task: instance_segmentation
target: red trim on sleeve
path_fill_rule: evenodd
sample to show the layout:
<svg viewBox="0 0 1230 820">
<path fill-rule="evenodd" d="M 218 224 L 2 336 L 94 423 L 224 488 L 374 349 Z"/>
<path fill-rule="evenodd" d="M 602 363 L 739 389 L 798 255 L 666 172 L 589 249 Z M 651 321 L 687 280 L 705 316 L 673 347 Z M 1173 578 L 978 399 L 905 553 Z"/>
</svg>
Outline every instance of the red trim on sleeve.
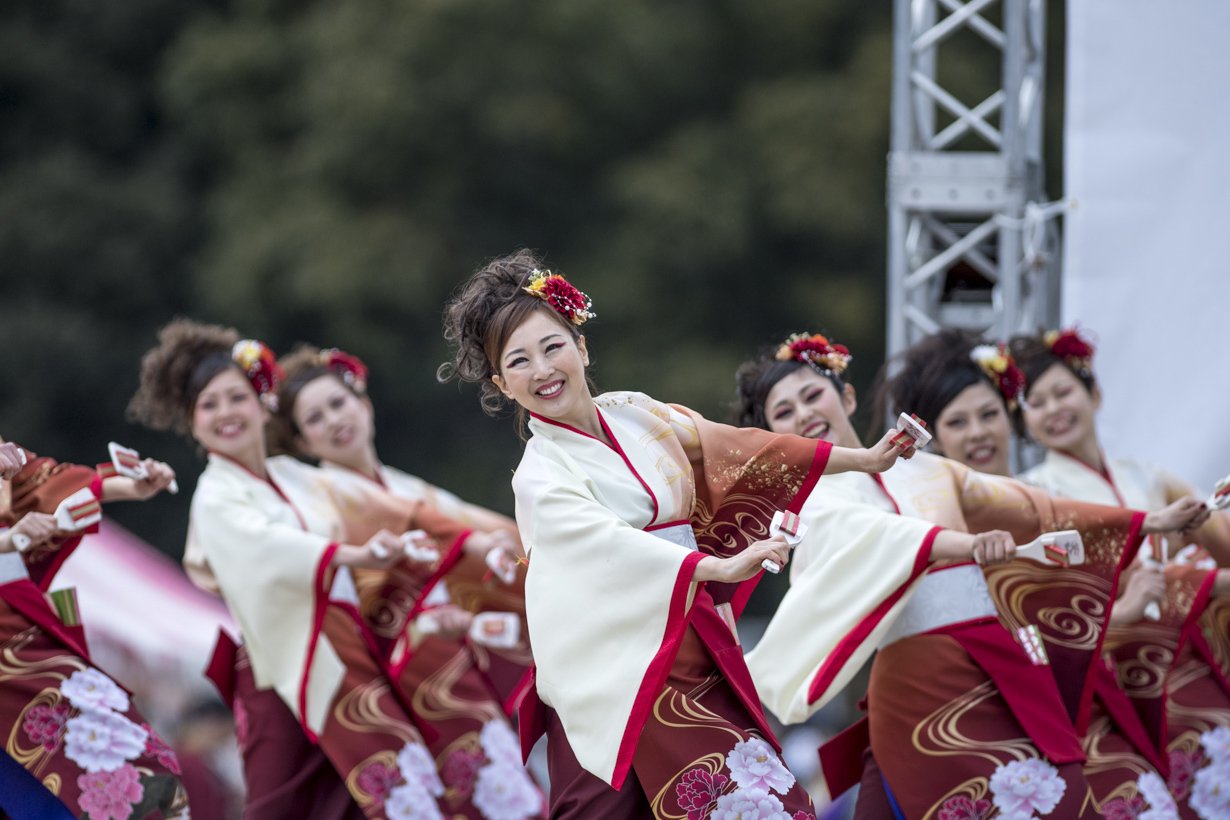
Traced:
<svg viewBox="0 0 1230 820">
<path fill-rule="evenodd" d="M 919 548 L 910 576 L 903 583 L 841 640 L 818 670 L 809 688 L 808 703 L 815 703 L 829 686 L 854 653 L 891 609 L 901 598 L 906 590 L 927 568 L 935 539 L 944 528 L 936 526 L 928 532 Z"/>
<path fill-rule="evenodd" d="M 0 598 L 49 635 L 71 651 L 89 662 L 90 658 L 83 630 L 79 627 L 67 627 L 53 610 L 40 590 L 29 579 L 19 579 L 0 585 Z"/>
<path fill-rule="evenodd" d="M 471 529 L 462 531 L 454 540 L 441 558 L 439 566 L 428 579 L 421 590 L 407 618 L 411 619 L 424 610 L 424 602 L 434 588 L 460 561 L 463 556 L 464 543 L 475 531 Z"/>
<path fill-rule="evenodd" d="M 1079 704 L 1075 722 L 1075 727 L 1079 736 L 1083 737 L 1087 734 L 1091 717 L 1091 709 L 1097 674 L 1096 666 L 1099 664 L 1114 602 L 1118 596 L 1119 580 L 1124 569 L 1134 560 L 1144 536 L 1141 532 L 1146 515 L 1142 512 L 1134 512 L 1125 545 L 1117 568 L 1110 593 L 1111 605 L 1107 606 L 1095 649 Z"/>
<path fill-rule="evenodd" d="M 535 683 L 535 667 L 530 665 L 520 680 L 513 688 L 509 695 L 501 705 L 506 715 L 511 718 L 517 713 L 521 702 L 527 695 Z"/>
<path fill-rule="evenodd" d="M 1218 572 L 1214 570 L 1208 573 L 1199 588 L 1180 637 L 1179 645 L 1175 652 L 1176 659 L 1185 642 L 1190 641 L 1194 650 L 1210 665 L 1214 677 L 1225 692 L 1230 696 L 1230 681 L 1226 678 L 1223 668 L 1216 658 L 1199 625 L 1199 619 L 1208 603 Z M 1165 732 L 1165 713 L 1163 713 L 1163 732 Z"/>
<path fill-rule="evenodd" d="M 684 559 L 678 573 L 672 594 L 664 636 L 657 653 L 648 666 L 632 708 L 620 746 L 613 774 L 611 784 L 617 790 L 621 788 L 630 769 L 637 743 L 652 706 L 663 686 L 676 656 L 681 638 L 687 626 L 690 611 L 687 605 L 687 595 L 697 566 L 706 556 L 698 551 L 691 551 Z"/>
<path fill-rule="evenodd" d="M 786 508 L 787 512 L 799 514 L 803 506 L 826 469 L 831 452 L 832 444 L 823 440 L 818 440 L 812 462 L 808 472 L 799 490 Z"/>
<path fill-rule="evenodd" d="M 314 582 L 314 606 L 312 630 L 307 649 L 307 655 L 300 684 L 298 697 L 299 719 L 301 726 L 311 742 L 316 743 L 319 739 L 307 724 L 307 688 L 318 640 L 322 631 L 328 604 L 328 589 L 329 570 L 334 556 L 339 547 L 338 543 L 331 543 L 326 546 L 317 567 Z"/>
</svg>

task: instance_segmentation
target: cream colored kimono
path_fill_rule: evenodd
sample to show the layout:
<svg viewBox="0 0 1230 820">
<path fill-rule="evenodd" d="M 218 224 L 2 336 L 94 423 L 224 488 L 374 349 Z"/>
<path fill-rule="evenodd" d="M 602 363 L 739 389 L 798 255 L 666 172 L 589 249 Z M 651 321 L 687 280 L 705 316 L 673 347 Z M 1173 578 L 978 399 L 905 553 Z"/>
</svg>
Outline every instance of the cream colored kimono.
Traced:
<svg viewBox="0 0 1230 820">
<path fill-rule="evenodd" d="M 706 553 L 736 552 L 766 533 L 768 517 L 813 484 L 827 461 L 828 446 L 800 438 L 726 427 L 637 393 L 607 393 L 594 400 L 615 448 L 582 432 L 535 416 L 530 422 L 531 437 L 513 480 L 517 522 L 530 559 L 526 585 L 526 606 L 537 671 L 537 696 L 556 711 L 580 766 L 617 788 L 622 784 L 646 716 L 667 675 L 695 593 L 694 569 Z M 730 602 L 735 615 L 750 592 L 750 583 L 728 595 L 708 584 L 717 602 Z"/>
<path fill-rule="evenodd" d="M 340 518 L 328 503 L 303 503 L 311 497 L 311 468 L 284 457 L 267 461 L 271 481 L 260 478 L 238 462 L 211 452 L 206 470 L 202 473 L 192 500 L 184 563 L 191 577 L 200 587 L 221 593 L 240 628 L 258 688 L 275 688 L 312 738 L 322 732 L 329 708 L 346 669 L 320 628 L 332 585 L 337 594 L 347 598 L 348 571 L 342 568 L 332 582 L 328 568 L 342 535 Z"/>
<path fill-rule="evenodd" d="M 801 723 L 836 695 L 875 651 L 916 591 L 928 564 L 931 546 L 940 527 L 921 513 L 956 505 L 947 460 L 921 452 L 908 461 L 900 461 L 878 477 L 897 499 L 911 500 L 898 516 L 896 506 L 872 474 L 846 473 L 822 478 L 806 503 L 801 517 L 809 529 L 791 561 L 791 586 L 756 648 L 745 657 L 764 703 L 785 724 Z M 918 494 L 907 487 L 915 480 L 928 490 Z M 965 529 L 959 519 L 947 523 Z"/>
<path fill-rule="evenodd" d="M 1150 512 L 1157 511 L 1187 495 L 1203 499 L 1205 495 L 1180 478 L 1154 464 L 1130 459 L 1108 459 L 1103 455 L 1106 473 L 1101 473 L 1074 457 L 1055 450 L 1048 450 L 1043 462 L 1018 476 L 1022 482 L 1038 487 L 1055 497 Z M 1230 566 L 1230 514 L 1215 512 L 1208 522 L 1193 534 L 1191 540 L 1205 548 L 1221 567 Z"/>
</svg>

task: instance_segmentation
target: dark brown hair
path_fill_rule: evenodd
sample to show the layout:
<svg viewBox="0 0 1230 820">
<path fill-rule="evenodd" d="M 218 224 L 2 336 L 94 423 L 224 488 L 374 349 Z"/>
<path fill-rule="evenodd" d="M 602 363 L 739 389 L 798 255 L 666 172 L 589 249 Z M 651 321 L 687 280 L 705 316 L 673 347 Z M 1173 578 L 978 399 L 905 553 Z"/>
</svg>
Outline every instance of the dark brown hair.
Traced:
<svg viewBox="0 0 1230 820">
<path fill-rule="evenodd" d="M 980 382 L 986 383 L 1003 401 L 999 389 L 978 363 L 969 357 L 975 347 L 986 343 L 978 336 L 963 329 L 946 329 L 923 339 L 890 359 L 880 370 L 875 391 L 873 435 L 877 438 L 883 432 L 875 425 L 892 423 L 901 412 L 918 415 L 933 433 L 940 414 L 963 390 Z"/>
<path fill-rule="evenodd" d="M 511 255 L 494 259 L 473 274 L 446 305 L 444 316 L 444 335 L 454 346 L 454 360 L 442 364 L 437 372 L 438 381 L 446 382 L 455 378 L 480 385 L 480 401 L 485 412 L 494 416 L 505 404 L 506 399 L 490 378 L 500 372 L 498 360 L 509 337 L 535 312 L 543 311 L 566 329 L 574 341 L 581 338 L 579 330 L 541 298 L 525 291 L 533 272 L 545 267 L 531 251 L 523 249 Z"/>
<path fill-rule="evenodd" d="M 1028 396 L 1029 391 L 1036 380 L 1052 366 L 1058 364 L 1068 369 L 1091 394 L 1097 383 L 1093 374 L 1088 368 L 1075 366 L 1067 360 L 1055 354 L 1045 342 L 1044 335 L 1041 331 L 1038 335 L 1019 335 L 1012 338 L 1009 343 L 1009 349 L 1018 366 L 1023 372 L 1025 379 L 1024 394 Z"/>
<path fill-rule="evenodd" d="M 182 317 L 173 320 L 158 332 L 159 344 L 142 357 L 140 386 L 127 407 L 127 418 L 158 430 L 170 430 L 190 436 L 194 409 L 198 396 L 214 377 L 228 368 L 240 369 L 231 356 L 232 347 L 241 339 L 239 333 L 233 328 L 201 323 Z"/>
<path fill-rule="evenodd" d="M 798 359 L 776 360 L 774 348 L 755 359 L 742 363 L 736 373 L 736 399 L 731 408 L 732 416 L 736 426 L 769 429 L 766 413 L 767 398 L 774 386 L 784 378 L 805 367 L 811 367 L 816 373 L 829 379 L 840 394 L 845 388 L 845 382 L 837 375 L 817 369 Z"/>
<path fill-rule="evenodd" d="M 334 372 L 323 365 L 320 358 L 321 349 L 303 342 L 290 353 L 280 358 L 279 363 L 286 375 L 278 390 L 278 411 L 272 414 L 266 428 L 266 433 L 270 455 L 305 455 L 297 445 L 296 438 L 302 434 L 294 418 L 294 406 L 300 391 L 308 384 L 321 377 L 329 376 L 360 398 L 364 397 Z"/>
</svg>

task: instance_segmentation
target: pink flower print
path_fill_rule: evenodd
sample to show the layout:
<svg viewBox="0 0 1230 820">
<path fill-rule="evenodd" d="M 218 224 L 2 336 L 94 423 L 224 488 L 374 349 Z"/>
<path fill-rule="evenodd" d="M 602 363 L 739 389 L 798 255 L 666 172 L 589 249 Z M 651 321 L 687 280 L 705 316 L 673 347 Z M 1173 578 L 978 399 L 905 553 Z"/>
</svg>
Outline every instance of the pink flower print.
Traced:
<svg viewBox="0 0 1230 820">
<path fill-rule="evenodd" d="M 436 797 L 444 796 L 445 788 L 439 777 L 434 759 L 426 747 L 420 743 L 407 742 L 398 753 L 397 761 L 400 772 L 408 784 L 413 784 Z"/>
<path fill-rule="evenodd" d="M 772 746 L 762 739 L 753 737 L 738 743 L 727 756 L 726 765 L 730 769 L 732 778 L 740 789 L 762 789 L 767 792 L 776 791 L 785 795 L 795 783 L 795 778 L 780 760 Z"/>
<path fill-rule="evenodd" d="M 816 820 L 816 816 L 811 813 L 806 813 L 802 811 L 797 811 L 791 820 Z"/>
<path fill-rule="evenodd" d="M 542 796 L 521 766 L 497 762 L 493 762 L 482 768 L 477 775 L 472 799 L 474 805 L 487 820 L 524 820 L 540 812 L 542 805 Z"/>
<path fill-rule="evenodd" d="M 712 820 L 790 820 L 778 798 L 762 789 L 740 789 L 723 795 L 718 798 L 716 807 L 711 816 Z"/>
<path fill-rule="evenodd" d="M 983 799 L 974 800 L 965 796 L 959 795 L 948 798 L 941 806 L 938 812 L 938 820 L 985 820 L 992 808 L 991 802 Z"/>
<path fill-rule="evenodd" d="M 362 791 L 372 798 L 376 808 L 382 807 L 385 801 L 399 780 L 401 775 L 397 769 L 378 762 L 374 762 L 363 768 L 358 775 L 357 784 Z"/>
<path fill-rule="evenodd" d="M 77 784 L 81 791 L 78 803 L 88 820 L 128 820 L 133 810 L 133 805 L 141 801 L 144 791 L 135 768 L 130 764 L 125 764 L 111 772 L 96 772 L 84 774 L 78 777 Z"/>
<path fill-rule="evenodd" d="M 1102 809 L 1105 820 L 1136 820 L 1144 808 L 1144 798 L 1137 796 L 1129 800 L 1122 798 L 1116 798 L 1103 804 Z"/>
<path fill-rule="evenodd" d="M 467 797 L 472 793 L 476 777 L 485 760 L 483 753 L 462 748 L 457 748 L 450 753 L 440 768 L 441 777 L 446 786 L 453 788 L 463 797 Z"/>
<path fill-rule="evenodd" d="M 1190 794 L 1193 780 L 1197 771 L 1204 765 L 1206 759 L 1202 751 L 1198 749 L 1190 753 L 1177 749 L 1169 752 L 1169 762 L 1170 772 L 1166 786 L 1176 800 L 1186 799 Z"/>
<path fill-rule="evenodd" d="M 128 695 L 113 681 L 99 670 L 88 668 L 75 672 L 60 684 L 60 690 L 73 706 L 84 712 L 107 712 L 113 710 L 120 713 L 126 712 L 130 706 Z"/>
<path fill-rule="evenodd" d="M 1230 816 L 1230 760 L 1215 761 L 1197 773 L 1194 780 L 1189 804 L 1200 817 L 1212 820 Z"/>
<path fill-rule="evenodd" d="M 72 708 L 62 702 L 53 707 L 41 704 L 33 707 L 27 712 L 23 724 L 23 728 L 30 740 L 41 745 L 46 751 L 54 751 L 64 733 L 64 728 Z"/>
<path fill-rule="evenodd" d="M 728 780 L 724 775 L 710 773 L 702 768 L 695 768 L 685 773 L 675 788 L 679 806 L 687 812 L 687 820 L 705 820 L 713 803 L 717 800 Z"/>
<path fill-rule="evenodd" d="M 65 755 L 88 772 L 114 771 L 144 753 L 148 735 L 145 730 L 123 716 L 112 712 L 85 713 L 69 719 L 66 724 Z"/>
<path fill-rule="evenodd" d="M 164 766 L 173 773 L 179 775 L 181 771 L 175 752 L 157 733 L 149 724 L 144 723 L 140 726 L 149 733 L 144 752 L 146 756 L 154 757 Z"/>
<path fill-rule="evenodd" d="M 246 748 L 249 726 L 248 714 L 244 703 L 239 697 L 235 697 L 233 703 L 233 714 L 235 731 L 237 742 L 241 750 Z"/>
<path fill-rule="evenodd" d="M 1040 815 L 1046 815 L 1053 811 L 1065 792 L 1067 784 L 1059 775 L 1055 767 L 1039 759 L 1030 759 L 1023 761 L 1014 761 L 997 768 L 992 775 L 990 782 L 994 805 L 999 808 L 1004 820 L 1029 820 L 1035 811 Z"/>
</svg>

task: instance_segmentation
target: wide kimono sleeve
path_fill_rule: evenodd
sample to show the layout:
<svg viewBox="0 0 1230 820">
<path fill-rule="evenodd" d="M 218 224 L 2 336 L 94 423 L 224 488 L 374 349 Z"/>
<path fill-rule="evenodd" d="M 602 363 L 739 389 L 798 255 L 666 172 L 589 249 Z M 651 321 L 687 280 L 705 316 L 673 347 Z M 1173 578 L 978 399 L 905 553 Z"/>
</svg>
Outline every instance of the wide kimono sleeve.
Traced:
<svg viewBox="0 0 1230 820">
<path fill-rule="evenodd" d="M 275 519 L 266 508 L 268 504 L 236 481 L 212 476 L 206 471 L 192 501 L 189 540 L 205 561 L 242 632 L 258 688 L 275 688 L 311 737 L 322 731 L 329 705 L 345 672 L 342 662 L 321 632 L 331 579 L 330 564 L 338 545 L 326 537 Z"/>
<path fill-rule="evenodd" d="M 513 481 L 518 523 L 530 557 L 526 586 L 526 608 L 537 670 L 537 692 L 541 701 L 555 710 L 581 766 L 618 789 L 627 773 L 639 734 L 668 673 L 684 628 L 694 588 L 693 573 L 703 554 L 628 525 L 603 504 L 594 485 L 559 445 L 537 436 L 531 439 Z"/>
<path fill-rule="evenodd" d="M 50 457 L 41 457 L 25 449 L 27 464 L 9 481 L 4 481 L 0 492 L 0 526 L 11 526 L 31 511 L 53 515 L 62 501 L 77 492 L 88 489 L 95 499 L 101 502 L 102 492 L 102 479 L 94 468 L 68 463 L 60 463 Z M 59 569 L 80 543 L 82 536 L 98 532 L 100 526 L 96 523 L 71 534 L 61 534 L 28 550 L 22 556 L 31 579 L 43 592 L 48 589 Z"/>
<path fill-rule="evenodd" d="M 1055 497 L 1011 479 L 983 474 L 949 461 L 963 514 L 969 531 L 975 533 L 996 529 L 1009 531 L 1018 545 L 1027 543 L 1044 532 L 1073 529 L 1080 533 L 1084 546 L 1085 563 L 1063 569 L 1024 558 L 984 571 L 1002 623 L 1013 633 L 1035 626 L 1042 637 L 1060 693 L 1079 734 L 1083 734 L 1088 725 L 1096 671 L 1122 570 L 1129 564 L 1141 544 L 1144 513 Z"/>
<path fill-rule="evenodd" d="M 784 724 L 801 723 L 839 692 L 869 657 L 913 593 L 916 581 L 927 568 L 934 539 L 940 528 L 927 521 L 886 512 L 839 491 L 831 478 L 820 481 L 803 513 L 809 531 L 795 553 L 802 570 L 792 576 L 792 584 L 756 648 L 747 655 L 747 663 L 763 701 Z"/>
</svg>

